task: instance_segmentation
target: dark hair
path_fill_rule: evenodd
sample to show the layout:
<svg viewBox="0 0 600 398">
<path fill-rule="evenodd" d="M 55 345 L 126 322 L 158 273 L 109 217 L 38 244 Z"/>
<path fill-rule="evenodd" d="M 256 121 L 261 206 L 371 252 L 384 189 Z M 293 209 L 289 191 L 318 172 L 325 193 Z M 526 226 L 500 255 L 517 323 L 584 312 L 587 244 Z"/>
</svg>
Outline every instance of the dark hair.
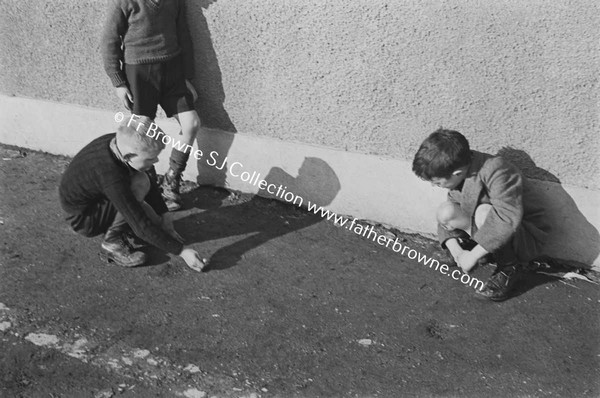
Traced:
<svg viewBox="0 0 600 398">
<path fill-rule="evenodd" d="M 461 133 L 451 130 L 447 130 L 440 128 L 434 132 L 423 141 L 414 158 L 412 168 L 413 172 L 420 178 L 429 181 L 435 178 L 449 178 L 453 172 L 462 167 L 470 164 L 471 160 L 471 153 L 468 141 Z"/>
</svg>

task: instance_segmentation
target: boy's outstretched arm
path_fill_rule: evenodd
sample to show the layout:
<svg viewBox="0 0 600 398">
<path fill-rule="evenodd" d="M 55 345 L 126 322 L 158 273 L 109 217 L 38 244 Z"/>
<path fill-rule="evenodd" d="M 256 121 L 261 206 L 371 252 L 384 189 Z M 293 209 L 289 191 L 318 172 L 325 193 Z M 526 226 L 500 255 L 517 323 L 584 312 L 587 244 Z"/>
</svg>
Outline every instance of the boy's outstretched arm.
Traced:
<svg viewBox="0 0 600 398">
<path fill-rule="evenodd" d="M 200 257 L 197 251 L 190 246 L 184 246 L 179 256 L 186 262 L 187 266 L 194 270 L 199 272 L 202 271 L 207 264 L 207 260 Z M 175 239 L 183 244 L 184 240 L 175 229 L 173 225 L 172 213 L 168 212 L 162 215 L 161 220 L 161 227 Z"/>
<path fill-rule="evenodd" d="M 169 213 L 156 183 L 156 172 L 153 166 L 147 173 L 150 179 L 151 184 L 150 189 L 145 199 L 145 201 L 154 211 L 160 218 L 160 224 L 161 228 L 177 241 L 184 245 L 184 240 L 174 228 L 173 223 L 172 213 Z M 208 262 L 199 256 L 198 252 L 189 246 L 184 246 L 178 255 L 186 262 L 187 266 L 196 271 L 202 271 Z"/>
<path fill-rule="evenodd" d="M 172 254 L 179 255 L 183 248 L 183 244 L 173 237 L 158 224 L 154 220 L 149 217 L 142 204 L 138 202 L 130 188 L 129 182 L 124 180 L 112 181 L 109 175 L 104 182 L 102 180 L 103 190 L 107 198 L 115 207 L 132 229 L 135 234 L 139 237 L 152 245 Z"/>
</svg>

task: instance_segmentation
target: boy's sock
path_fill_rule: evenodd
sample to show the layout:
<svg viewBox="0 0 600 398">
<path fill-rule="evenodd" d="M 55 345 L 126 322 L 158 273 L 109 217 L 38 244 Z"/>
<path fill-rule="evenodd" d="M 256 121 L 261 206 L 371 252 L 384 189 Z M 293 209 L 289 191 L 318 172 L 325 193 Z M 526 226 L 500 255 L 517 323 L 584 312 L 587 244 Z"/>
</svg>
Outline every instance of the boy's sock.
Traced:
<svg viewBox="0 0 600 398">
<path fill-rule="evenodd" d="M 183 152 L 173 148 L 170 158 L 169 162 L 170 168 L 174 173 L 178 174 L 182 174 L 185 169 L 187 162 L 189 158 L 190 154 L 189 152 Z"/>
<path fill-rule="evenodd" d="M 171 153 L 170 160 L 170 168 L 164 177 L 162 185 L 162 196 L 169 211 L 177 211 L 181 206 L 180 188 L 181 176 L 186 166 L 189 156 L 189 152 L 183 152 L 174 148 Z"/>
</svg>

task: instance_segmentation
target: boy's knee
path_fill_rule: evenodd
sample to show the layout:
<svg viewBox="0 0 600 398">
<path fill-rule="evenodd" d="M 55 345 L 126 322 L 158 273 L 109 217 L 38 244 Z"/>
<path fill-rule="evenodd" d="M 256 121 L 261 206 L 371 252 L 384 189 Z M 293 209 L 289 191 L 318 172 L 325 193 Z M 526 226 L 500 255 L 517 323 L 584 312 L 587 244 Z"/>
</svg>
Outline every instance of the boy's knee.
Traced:
<svg viewBox="0 0 600 398">
<path fill-rule="evenodd" d="M 438 207 L 436 215 L 438 223 L 448 230 L 460 229 L 467 230 L 469 227 L 469 223 L 468 218 L 458 204 L 448 201 L 441 203 Z"/>
<path fill-rule="evenodd" d="M 447 201 L 440 204 L 437 209 L 436 216 L 438 223 L 443 224 L 447 223 L 450 219 L 454 218 L 455 211 L 454 206 L 452 202 Z"/>
<path fill-rule="evenodd" d="M 489 204 L 481 204 L 476 208 L 475 215 L 475 223 L 477 227 L 478 228 L 482 228 L 481 227 L 484 223 L 488 215 L 492 208 L 493 207 Z"/>
<path fill-rule="evenodd" d="M 132 191 L 135 197 L 138 202 L 143 202 L 150 190 L 150 181 L 148 175 L 144 172 L 139 172 L 132 177 L 131 186 Z"/>
<path fill-rule="evenodd" d="M 195 111 L 186 117 L 180 119 L 181 128 L 183 133 L 195 133 L 200 128 L 201 122 L 198 115 Z"/>
</svg>

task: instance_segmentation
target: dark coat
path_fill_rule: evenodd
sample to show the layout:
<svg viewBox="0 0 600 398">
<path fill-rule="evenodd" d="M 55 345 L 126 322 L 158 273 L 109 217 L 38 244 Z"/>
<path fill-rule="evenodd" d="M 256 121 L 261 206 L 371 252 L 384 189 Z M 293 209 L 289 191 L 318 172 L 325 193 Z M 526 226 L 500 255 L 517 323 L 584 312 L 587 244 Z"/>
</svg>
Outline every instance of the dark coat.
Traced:
<svg viewBox="0 0 600 398">
<path fill-rule="evenodd" d="M 481 228 L 474 228 L 473 240 L 489 252 L 511 251 L 519 261 L 528 261 L 540 255 L 550 230 L 545 211 L 526 177 L 522 176 L 521 171 L 505 159 L 472 150 L 472 160 L 461 190 L 449 190 L 448 200 L 457 203 L 471 217 L 471 225 L 474 226 L 474 216 L 477 206 L 484 203 L 490 204 L 492 208 Z M 465 235 L 461 230 L 447 231 L 438 224 L 438 236 L 442 245 L 450 238 Z"/>
</svg>

